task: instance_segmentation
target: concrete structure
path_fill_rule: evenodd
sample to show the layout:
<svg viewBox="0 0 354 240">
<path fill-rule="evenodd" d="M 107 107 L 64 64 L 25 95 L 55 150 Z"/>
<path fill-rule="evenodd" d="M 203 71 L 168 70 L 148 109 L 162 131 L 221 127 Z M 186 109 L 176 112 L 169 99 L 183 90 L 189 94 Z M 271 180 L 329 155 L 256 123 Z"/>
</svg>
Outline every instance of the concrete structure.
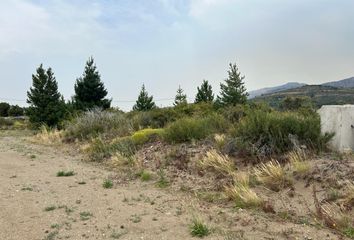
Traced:
<svg viewBox="0 0 354 240">
<path fill-rule="evenodd" d="M 354 150 L 354 105 L 327 105 L 322 107 L 318 111 L 321 118 L 321 129 L 322 133 L 331 132 L 336 133 L 332 140 L 330 144 L 333 149 L 341 152 L 352 151 Z"/>
</svg>

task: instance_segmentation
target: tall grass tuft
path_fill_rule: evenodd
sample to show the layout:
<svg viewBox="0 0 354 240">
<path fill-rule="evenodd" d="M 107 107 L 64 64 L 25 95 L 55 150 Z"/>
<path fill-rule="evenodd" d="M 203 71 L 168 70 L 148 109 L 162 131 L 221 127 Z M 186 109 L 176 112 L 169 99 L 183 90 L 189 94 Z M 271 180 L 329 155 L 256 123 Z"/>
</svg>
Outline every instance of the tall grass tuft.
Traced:
<svg viewBox="0 0 354 240">
<path fill-rule="evenodd" d="M 300 177 L 305 177 L 309 172 L 311 170 L 311 166 L 309 161 L 307 160 L 307 156 L 305 152 L 299 149 L 297 150 L 291 151 L 288 155 L 288 157 L 290 164 L 291 169 L 294 171 L 295 175 L 302 176 Z"/>
<path fill-rule="evenodd" d="M 234 201 L 236 205 L 236 207 L 244 208 L 248 208 L 259 207 L 262 203 L 263 202 L 261 198 L 247 185 L 239 183 L 235 183 L 233 186 L 227 187 L 226 186 L 225 191 L 226 195 Z"/>
<path fill-rule="evenodd" d="M 62 142 L 63 136 L 63 132 L 59 130 L 55 129 L 49 129 L 45 126 L 43 124 L 40 128 L 40 130 L 37 134 L 33 136 L 31 140 L 34 142 L 37 142 L 43 144 L 49 144 L 49 145 L 53 144 L 57 144 Z"/>
<path fill-rule="evenodd" d="M 273 160 L 270 161 L 266 163 L 260 163 L 260 165 L 254 168 L 254 173 L 258 181 L 260 182 L 271 189 L 275 191 L 279 191 L 282 188 L 286 186 L 289 182 L 287 178 L 286 173 L 283 167 L 277 161 Z"/>
<path fill-rule="evenodd" d="M 211 168 L 217 172 L 217 173 L 221 174 L 226 177 L 235 175 L 234 174 L 236 169 L 234 164 L 232 160 L 226 155 L 223 155 L 219 153 L 215 150 L 214 149 L 207 152 L 205 157 L 200 161 L 200 165 L 204 168 Z"/>
</svg>

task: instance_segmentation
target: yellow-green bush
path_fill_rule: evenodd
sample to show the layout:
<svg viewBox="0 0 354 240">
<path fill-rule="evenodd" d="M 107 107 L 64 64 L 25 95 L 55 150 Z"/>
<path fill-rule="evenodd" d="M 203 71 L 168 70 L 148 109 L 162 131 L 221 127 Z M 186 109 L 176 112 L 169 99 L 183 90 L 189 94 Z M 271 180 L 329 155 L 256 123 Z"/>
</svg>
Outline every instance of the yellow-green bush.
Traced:
<svg viewBox="0 0 354 240">
<path fill-rule="evenodd" d="M 155 140 L 159 138 L 163 135 L 164 131 L 163 129 L 156 129 L 146 128 L 148 129 L 143 129 L 138 131 L 134 133 L 131 137 L 133 141 L 136 145 L 141 145 L 150 141 L 151 141 Z"/>
</svg>

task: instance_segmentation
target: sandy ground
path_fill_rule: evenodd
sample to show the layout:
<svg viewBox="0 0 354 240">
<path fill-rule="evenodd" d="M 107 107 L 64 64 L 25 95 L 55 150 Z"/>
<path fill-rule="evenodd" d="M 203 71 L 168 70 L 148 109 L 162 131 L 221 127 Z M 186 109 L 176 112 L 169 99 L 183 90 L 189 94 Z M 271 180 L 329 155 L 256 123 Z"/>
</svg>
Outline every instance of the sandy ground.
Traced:
<svg viewBox="0 0 354 240">
<path fill-rule="evenodd" d="M 201 204 L 190 196 L 167 189 L 159 189 L 151 182 L 142 182 L 138 180 L 124 184 L 115 183 L 113 189 L 105 189 L 102 185 L 104 180 L 115 175 L 111 171 L 83 162 L 78 155 L 71 155 L 59 148 L 40 146 L 32 144 L 18 136 L 10 136 L 2 134 L 0 140 L 0 240 L 80 239 L 193 239 L 190 234 L 189 226 L 193 217 L 197 216 L 203 218 L 213 228 L 213 233 L 204 239 L 341 239 L 327 229 L 319 229 L 314 227 L 274 221 L 270 221 L 260 213 L 250 213 L 233 209 L 224 210 L 211 205 Z M 57 171 L 75 171 L 75 176 L 65 177 L 56 177 Z"/>
</svg>

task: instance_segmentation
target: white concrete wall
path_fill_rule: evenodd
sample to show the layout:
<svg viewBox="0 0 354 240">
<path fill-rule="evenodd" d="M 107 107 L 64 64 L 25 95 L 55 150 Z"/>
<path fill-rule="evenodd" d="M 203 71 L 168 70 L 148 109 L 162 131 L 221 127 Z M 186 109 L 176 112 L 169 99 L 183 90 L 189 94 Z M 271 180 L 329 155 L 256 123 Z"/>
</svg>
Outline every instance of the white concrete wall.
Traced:
<svg viewBox="0 0 354 240">
<path fill-rule="evenodd" d="M 335 135 L 330 144 L 333 149 L 341 152 L 348 151 L 354 151 L 354 128 L 351 126 L 354 126 L 354 105 L 327 105 L 322 107 L 318 111 L 321 118 L 321 129 L 322 133 L 329 132 L 334 132 Z"/>
</svg>

